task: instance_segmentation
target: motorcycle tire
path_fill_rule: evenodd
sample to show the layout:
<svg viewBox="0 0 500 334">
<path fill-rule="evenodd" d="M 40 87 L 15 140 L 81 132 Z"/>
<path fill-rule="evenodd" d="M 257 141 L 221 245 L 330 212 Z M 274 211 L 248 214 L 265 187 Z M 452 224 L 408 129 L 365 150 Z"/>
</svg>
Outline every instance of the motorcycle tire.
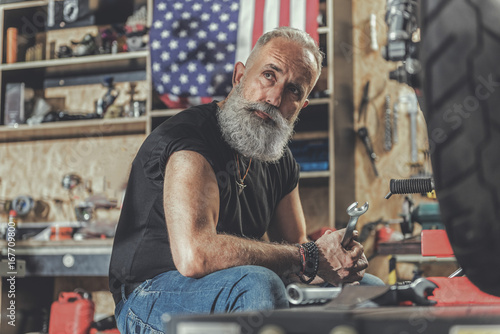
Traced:
<svg viewBox="0 0 500 334">
<path fill-rule="evenodd" d="M 500 0 L 421 0 L 420 7 L 421 41 L 420 50 L 424 103 L 422 107 L 427 125 L 436 192 L 447 233 L 455 255 L 466 276 L 481 290 L 492 295 L 500 296 L 500 106 L 500 25 L 498 19 L 500 12 Z"/>
</svg>

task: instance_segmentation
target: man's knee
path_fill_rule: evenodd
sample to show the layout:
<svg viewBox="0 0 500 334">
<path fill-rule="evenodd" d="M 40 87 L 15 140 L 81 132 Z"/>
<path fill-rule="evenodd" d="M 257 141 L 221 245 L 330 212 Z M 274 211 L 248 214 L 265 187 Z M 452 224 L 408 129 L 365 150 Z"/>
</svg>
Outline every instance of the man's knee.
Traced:
<svg viewBox="0 0 500 334">
<path fill-rule="evenodd" d="M 238 290 L 244 293 L 245 309 L 270 309 L 285 308 L 289 306 L 286 296 L 286 290 L 283 282 L 277 274 L 266 268 L 258 266 L 243 266 L 239 268 L 241 271 L 241 279 L 237 282 Z"/>
</svg>

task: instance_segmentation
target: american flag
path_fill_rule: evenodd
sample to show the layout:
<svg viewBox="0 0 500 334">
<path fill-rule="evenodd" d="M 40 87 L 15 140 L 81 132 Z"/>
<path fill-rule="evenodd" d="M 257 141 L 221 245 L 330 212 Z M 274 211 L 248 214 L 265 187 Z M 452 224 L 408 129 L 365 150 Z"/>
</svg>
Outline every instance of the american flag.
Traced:
<svg viewBox="0 0 500 334">
<path fill-rule="evenodd" d="M 225 97 L 232 87 L 232 73 L 235 63 L 239 61 L 245 62 L 253 46 L 262 34 L 279 26 L 289 26 L 305 30 L 318 42 L 317 19 L 319 8 L 319 0 L 154 0 L 153 22 L 150 33 L 151 62 L 153 87 L 167 106 L 171 108 L 179 108 L 209 102 L 214 98 Z"/>
</svg>

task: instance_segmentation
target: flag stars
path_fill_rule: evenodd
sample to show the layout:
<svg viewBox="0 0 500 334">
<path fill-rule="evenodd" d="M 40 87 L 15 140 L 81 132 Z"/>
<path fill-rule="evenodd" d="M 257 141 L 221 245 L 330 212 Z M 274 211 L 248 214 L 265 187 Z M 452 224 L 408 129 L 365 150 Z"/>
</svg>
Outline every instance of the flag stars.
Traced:
<svg viewBox="0 0 500 334">
<path fill-rule="evenodd" d="M 221 9 L 221 5 L 219 4 L 213 4 L 211 8 L 212 12 L 214 12 L 215 13 L 220 11 Z"/>
<path fill-rule="evenodd" d="M 221 61 L 224 60 L 225 56 L 223 53 L 219 52 L 215 55 L 215 57 L 217 61 Z"/>
<path fill-rule="evenodd" d="M 179 28 L 180 23 L 178 22 L 180 21 L 176 21 L 172 23 L 172 28 L 175 29 Z"/>
<path fill-rule="evenodd" d="M 226 22 L 228 21 L 230 17 L 229 14 L 225 13 L 223 14 L 221 14 L 219 18 L 221 22 Z"/>
<path fill-rule="evenodd" d="M 172 64 L 171 68 L 171 72 L 174 73 L 178 72 L 179 71 L 179 67 L 178 65 L 174 63 L 175 64 Z"/>
<path fill-rule="evenodd" d="M 179 37 L 182 38 L 188 37 L 187 36 L 188 34 L 186 30 L 181 30 L 179 33 Z"/>
<path fill-rule="evenodd" d="M 233 22 L 231 22 L 230 24 L 229 22 L 228 29 L 230 31 L 235 31 L 237 28 L 237 23 Z"/>
<path fill-rule="evenodd" d="M 240 8 L 239 7 L 238 3 L 235 2 L 231 4 L 230 9 L 232 11 L 236 11 Z"/>
<path fill-rule="evenodd" d="M 226 63 L 225 67 L 224 65 L 224 70 L 229 73 L 230 71 L 231 73 L 233 69 L 233 65 L 230 63 Z"/>
<path fill-rule="evenodd" d="M 165 51 L 161 53 L 161 57 L 162 61 L 168 61 L 170 59 L 170 55 L 169 52 Z"/>
<path fill-rule="evenodd" d="M 202 9 L 202 5 L 198 3 L 194 3 L 192 7 L 193 11 L 200 11 Z"/>
<path fill-rule="evenodd" d="M 169 21 L 173 19 L 173 13 L 171 12 L 167 12 L 164 17 L 166 21 Z"/>
<path fill-rule="evenodd" d="M 173 87 L 172 85 L 171 92 L 175 95 L 179 95 L 181 92 L 181 90 L 179 86 L 175 85 Z"/>
<path fill-rule="evenodd" d="M 183 61 L 187 59 L 187 53 L 185 51 L 181 51 L 180 53 L 179 51 L 178 58 L 181 61 Z"/>
<path fill-rule="evenodd" d="M 162 85 L 158 85 L 156 88 L 156 89 L 159 94 L 163 94 L 164 92 L 164 87 Z"/>
<path fill-rule="evenodd" d="M 204 39 L 208 36 L 207 35 L 206 31 L 204 31 L 200 30 L 197 34 L 198 38 L 203 39 Z"/>
<path fill-rule="evenodd" d="M 192 29 L 197 29 L 199 27 L 199 23 L 196 21 L 192 21 L 191 23 L 190 21 L 189 27 Z"/>
<path fill-rule="evenodd" d="M 206 82 L 206 76 L 202 74 L 200 74 L 196 77 L 198 78 L 196 79 L 199 84 L 202 84 Z"/>
<path fill-rule="evenodd" d="M 202 21 L 209 21 L 210 19 L 210 15 L 208 13 L 204 13 L 200 16 Z"/>
<path fill-rule="evenodd" d="M 191 14 L 188 12 L 183 12 L 181 15 L 182 18 L 186 20 L 190 19 L 191 18 Z"/>
<path fill-rule="evenodd" d="M 213 86 L 209 86 L 207 89 L 207 93 L 210 95 L 213 95 L 215 92 L 215 90 Z"/>
<path fill-rule="evenodd" d="M 196 72 L 197 68 L 196 63 L 190 62 L 187 67 L 188 71 L 191 73 Z"/>
<path fill-rule="evenodd" d="M 159 72 L 161 69 L 161 67 L 160 63 L 155 62 L 154 64 L 153 62 L 152 68 L 154 72 Z"/>
<path fill-rule="evenodd" d="M 198 52 L 196 58 L 197 56 L 197 59 L 201 61 L 205 59 L 206 55 L 204 52 Z"/>
<path fill-rule="evenodd" d="M 236 48 L 234 44 L 228 44 L 226 48 L 228 52 L 234 52 Z"/>
<path fill-rule="evenodd" d="M 154 40 L 151 44 L 151 46 L 153 50 L 157 50 L 161 48 L 161 42 L 157 40 Z"/>
<path fill-rule="evenodd" d="M 220 84 L 225 81 L 225 75 L 221 74 L 217 74 L 216 76 L 215 74 L 214 81 L 218 84 Z"/>
<path fill-rule="evenodd" d="M 178 41 L 174 39 L 172 39 L 169 44 L 170 49 L 174 50 L 178 48 Z"/>
<path fill-rule="evenodd" d="M 211 50 L 215 49 L 216 45 L 214 42 L 213 42 L 210 41 L 206 43 L 206 45 L 207 49 Z"/>
<path fill-rule="evenodd" d="M 218 30 L 219 26 L 217 23 L 213 22 L 209 25 L 209 29 L 210 31 L 214 31 Z"/>
<path fill-rule="evenodd" d="M 183 8 L 183 4 L 180 2 L 175 2 L 173 6 L 175 10 L 181 10 Z"/>
<path fill-rule="evenodd" d="M 163 22 L 159 20 L 158 20 L 153 23 L 155 24 L 153 24 L 155 29 L 161 29 L 163 26 Z"/>
<path fill-rule="evenodd" d="M 197 47 L 197 44 L 195 40 L 189 40 L 187 44 L 187 47 L 192 50 L 193 49 Z"/>
<path fill-rule="evenodd" d="M 162 2 L 157 5 L 157 9 L 160 11 L 164 11 L 167 7 L 166 8 L 166 3 Z"/>
<path fill-rule="evenodd" d="M 208 63 L 206 66 L 206 71 L 209 72 L 213 72 L 215 68 L 214 64 L 212 63 Z"/>
<path fill-rule="evenodd" d="M 188 83 L 189 79 L 188 75 L 184 74 L 183 74 L 179 77 L 179 81 L 183 84 L 184 84 Z"/>
<path fill-rule="evenodd" d="M 217 36 L 217 39 L 222 42 L 227 40 L 227 34 L 221 31 Z"/>
<path fill-rule="evenodd" d="M 190 86 L 189 91 L 191 95 L 197 95 L 198 93 L 198 88 L 195 86 Z"/>
<path fill-rule="evenodd" d="M 161 78 L 161 80 L 163 84 L 167 84 L 170 83 L 171 80 L 170 75 L 166 74 L 163 74 Z"/>
<path fill-rule="evenodd" d="M 161 38 L 165 39 L 169 37 L 170 35 L 170 31 L 166 30 L 163 30 L 161 33 Z"/>
</svg>

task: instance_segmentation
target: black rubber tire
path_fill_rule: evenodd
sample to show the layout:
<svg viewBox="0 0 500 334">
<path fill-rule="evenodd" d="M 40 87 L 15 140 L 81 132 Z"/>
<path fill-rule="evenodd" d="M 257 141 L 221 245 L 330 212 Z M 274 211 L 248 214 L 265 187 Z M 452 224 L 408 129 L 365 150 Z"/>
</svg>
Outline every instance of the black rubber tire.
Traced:
<svg viewBox="0 0 500 334">
<path fill-rule="evenodd" d="M 423 65 L 422 81 L 425 104 L 423 108 L 427 124 L 436 191 L 444 223 L 457 260 L 464 270 L 467 277 L 481 290 L 492 295 L 500 296 L 500 107 L 500 26 L 498 18 L 500 14 L 500 0 L 422 0 L 420 4 L 421 34 L 420 58 Z"/>
</svg>

